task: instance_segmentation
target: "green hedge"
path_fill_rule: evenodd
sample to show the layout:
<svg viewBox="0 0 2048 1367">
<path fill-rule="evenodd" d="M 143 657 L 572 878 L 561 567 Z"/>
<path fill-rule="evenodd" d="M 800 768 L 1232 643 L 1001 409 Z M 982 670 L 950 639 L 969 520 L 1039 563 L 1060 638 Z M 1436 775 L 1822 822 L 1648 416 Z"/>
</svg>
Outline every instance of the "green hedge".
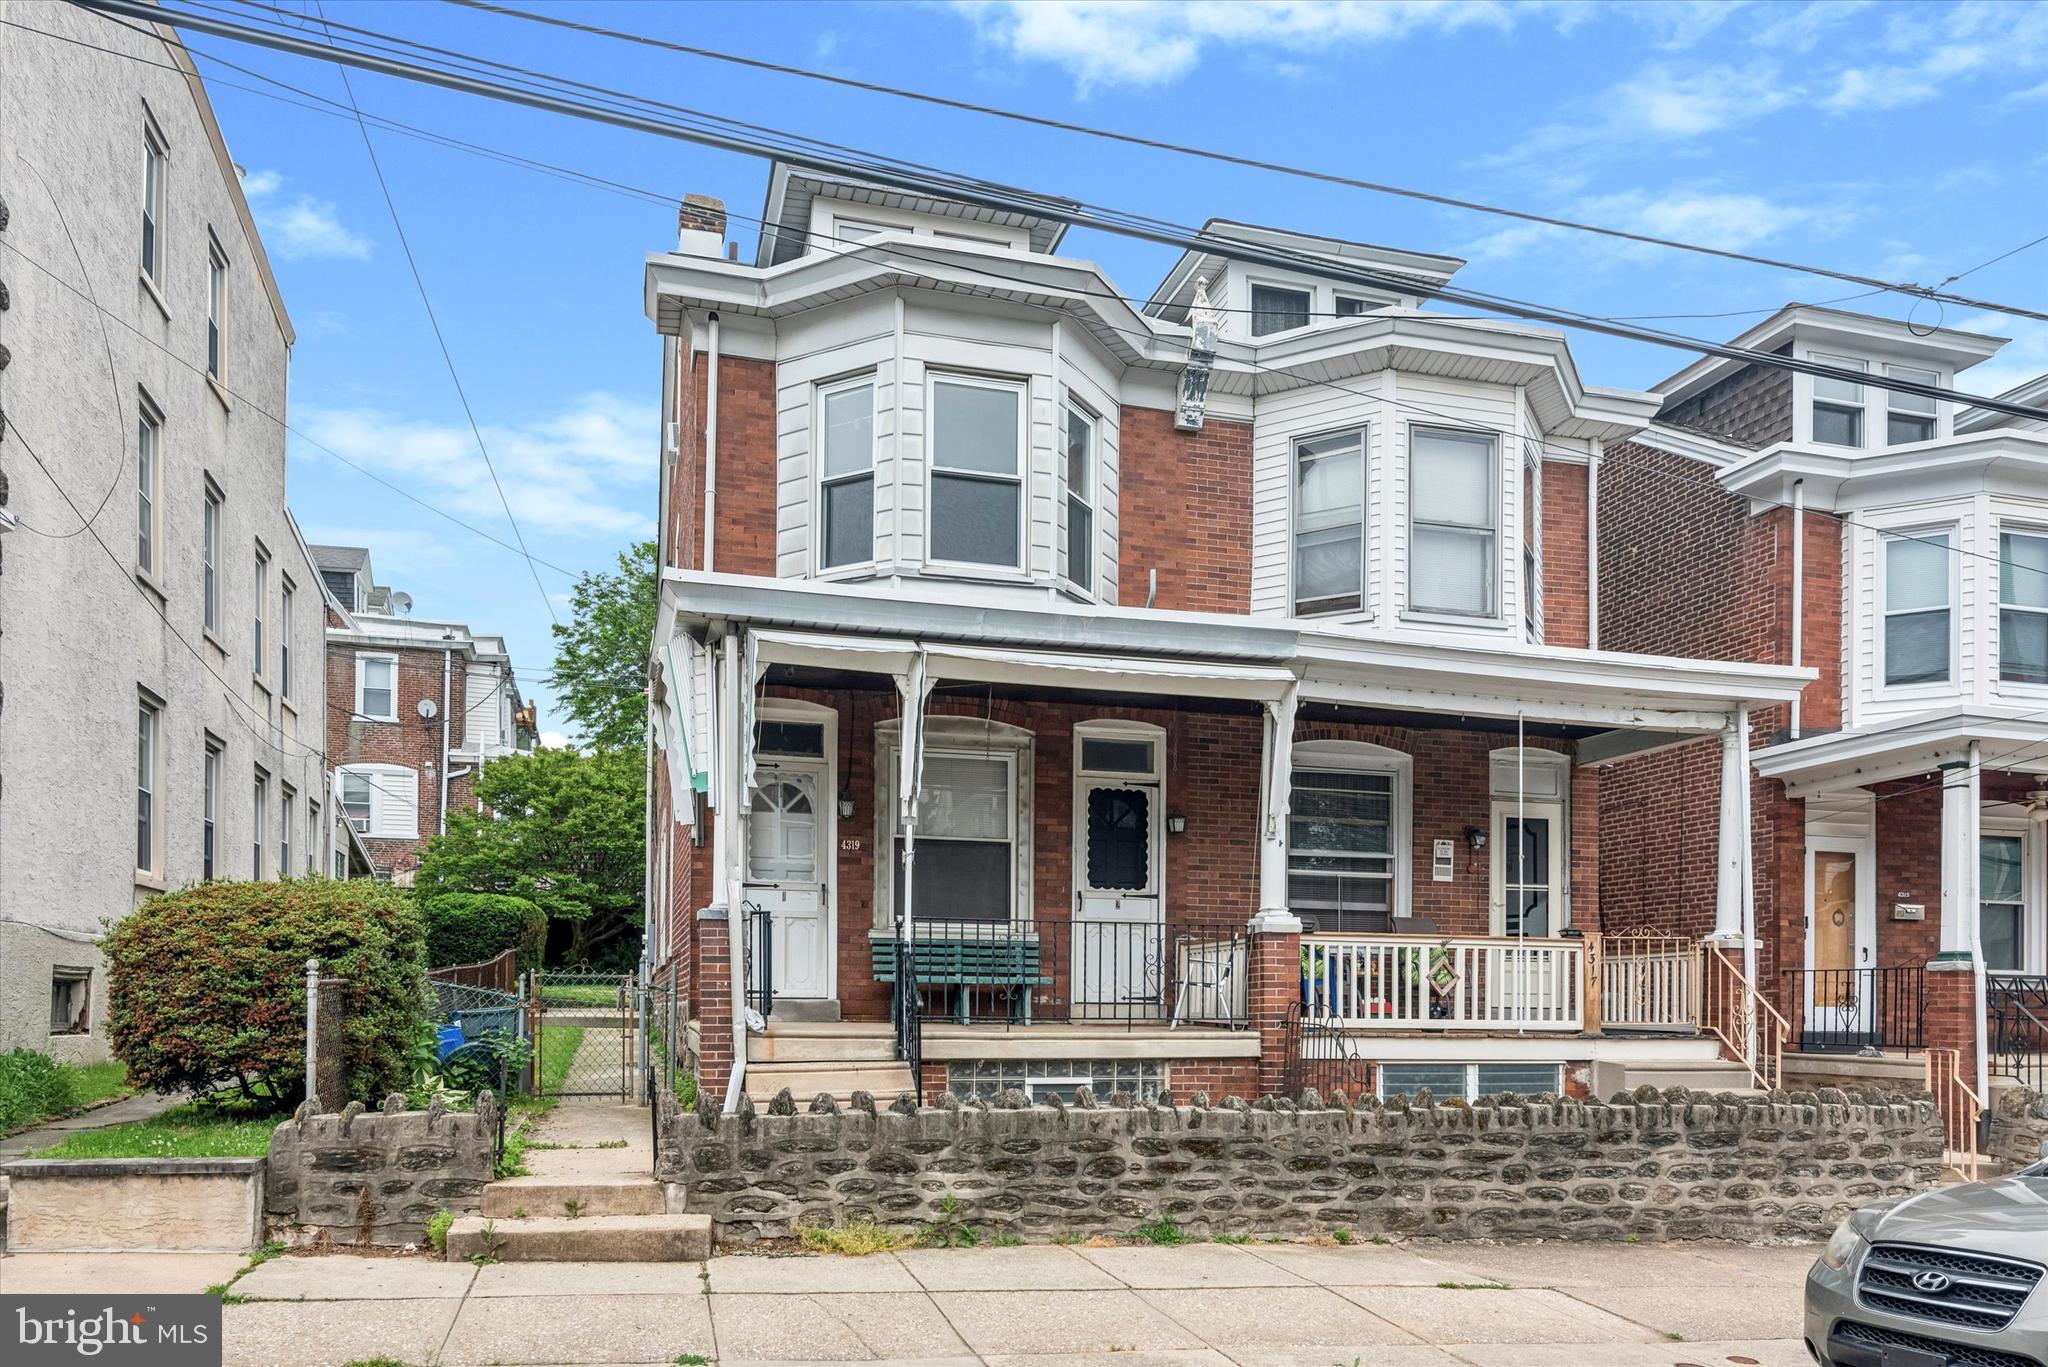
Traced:
<svg viewBox="0 0 2048 1367">
<path fill-rule="evenodd" d="M 410 896 L 374 881 L 308 877 L 275 882 L 208 882 L 151 899 L 114 927 L 102 945 L 109 967 L 108 1027 L 111 1045 L 135 1085 L 166 1093 L 188 1089 L 202 1096 L 234 1088 L 256 1100 L 280 1103 L 296 1098 L 304 1083 L 305 963 L 320 959 L 323 975 L 346 979 L 345 1058 L 353 1098 L 372 1102 L 407 1083 L 409 1052 L 425 1030 L 424 937 L 420 915 Z"/>
<path fill-rule="evenodd" d="M 539 968 L 547 937 L 547 914 L 532 900 L 504 894 L 449 892 L 433 896 L 423 904 L 430 967 L 437 967 L 486 961 L 511 948 L 517 951 L 521 969 Z"/>
</svg>

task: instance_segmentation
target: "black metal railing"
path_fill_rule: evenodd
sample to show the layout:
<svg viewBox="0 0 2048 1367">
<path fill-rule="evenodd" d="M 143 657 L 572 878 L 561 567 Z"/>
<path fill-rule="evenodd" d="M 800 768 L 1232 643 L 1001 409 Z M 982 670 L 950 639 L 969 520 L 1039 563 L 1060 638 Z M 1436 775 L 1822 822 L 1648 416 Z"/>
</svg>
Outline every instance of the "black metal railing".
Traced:
<svg viewBox="0 0 2048 1367">
<path fill-rule="evenodd" d="M 921 1102 L 924 1098 L 922 1071 L 922 1024 L 919 992 L 901 991 L 896 993 L 892 1003 L 892 1017 L 895 1028 L 897 1058 L 907 1065 L 913 1090 Z M 901 983 L 914 983 L 919 979 L 914 941 L 899 934 L 889 942 L 894 981 Z"/>
<path fill-rule="evenodd" d="M 768 909 L 752 902 L 743 902 L 741 919 L 742 963 L 746 985 L 746 1003 L 765 1019 L 772 1014 L 774 1002 L 774 957 L 771 913 Z"/>
<path fill-rule="evenodd" d="M 1282 1091 L 1290 1097 L 1299 1098 L 1305 1089 L 1313 1089 L 1326 1099 L 1339 1090 L 1354 1099 L 1372 1090 L 1372 1063 L 1362 1056 L 1359 1036 L 1334 1019 L 1310 1015 L 1307 1004 L 1300 1004 L 1287 1023 Z"/>
<path fill-rule="evenodd" d="M 1802 1052 L 1852 1053 L 1869 1050 L 1913 1050 L 1925 1047 L 1925 975 L 1918 964 L 1868 968 L 1784 970 L 1786 1016 L 1794 1023 L 1796 1048 Z"/>
<path fill-rule="evenodd" d="M 1017 1025 L 1056 1022 L 1243 1024 L 1246 1012 L 1245 939 L 1229 929 L 1172 932 L 1156 921 L 1097 921 L 964 922 L 919 921 L 909 946 L 896 937 L 873 943 L 873 968 L 877 980 L 889 984 L 896 1001 L 914 997 L 918 1015 L 936 1022 Z M 914 948 L 914 961 L 906 966 L 902 951 Z"/>
<path fill-rule="evenodd" d="M 2036 1091 L 2048 1091 L 2048 975 L 1996 975 L 1986 978 L 1986 1031 L 1991 1074 L 2011 1078 Z"/>
</svg>

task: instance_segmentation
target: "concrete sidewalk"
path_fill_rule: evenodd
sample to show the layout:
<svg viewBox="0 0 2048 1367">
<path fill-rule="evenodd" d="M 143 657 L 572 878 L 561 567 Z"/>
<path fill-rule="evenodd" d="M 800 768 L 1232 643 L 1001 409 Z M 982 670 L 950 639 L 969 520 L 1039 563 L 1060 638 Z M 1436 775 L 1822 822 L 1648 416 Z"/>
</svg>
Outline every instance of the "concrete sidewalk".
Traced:
<svg viewBox="0 0 2048 1367">
<path fill-rule="evenodd" d="M 681 1357 L 733 1367 L 876 1361 L 929 1367 L 1337 1367 L 1717 1367 L 1729 1363 L 1805 1367 L 1799 1335 L 1800 1285 L 1815 1249 L 1685 1245 L 1396 1246 L 1228 1245 L 991 1248 L 915 1251 L 862 1258 L 734 1255 L 695 1264 L 447 1264 L 419 1258 L 282 1257 L 241 1278 L 225 1312 L 226 1362 L 254 1367 L 336 1367 L 379 1356 L 408 1364 L 673 1364 Z M 0 1290 L 114 1289 L 143 1272 L 135 1255 L 0 1258 Z M 156 1275 L 149 1290 L 183 1289 Z M 220 1276 L 193 1263 L 192 1276 Z"/>
</svg>

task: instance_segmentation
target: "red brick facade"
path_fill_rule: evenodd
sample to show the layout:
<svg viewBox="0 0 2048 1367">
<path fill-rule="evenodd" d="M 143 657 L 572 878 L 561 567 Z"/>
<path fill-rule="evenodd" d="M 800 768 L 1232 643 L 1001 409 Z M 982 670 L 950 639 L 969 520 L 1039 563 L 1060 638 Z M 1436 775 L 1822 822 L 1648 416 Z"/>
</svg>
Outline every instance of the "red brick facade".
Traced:
<svg viewBox="0 0 2048 1367">
<path fill-rule="evenodd" d="M 443 670 L 450 653 L 436 648 L 396 648 L 331 641 L 325 652 L 326 750 L 332 766 L 377 763 L 402 766 L 418 774 L 418 835 L 411 839 L 364 837 L 364 844 L 380 870 L 401 875 L 417 867 L 418 853 L 437 832 L 440 819 L 440 780 L 444 715 L 448 722 L 447 743 L 452 750 L 463 745 L 465 668 L 463 655 L 455 655 L 449 677 L 450 707 L 443 711 Z M 398 656 L 396 722 L 368 720 L 355 715 L 358 653 Z M 450 807 L 475 802 L 470 779 L 466 774 L 450 782 Z M 420 717 L 419 703 L 430 701 L 436 714 L 430 719 Z"/>
<path fill-rule="evenodd" d="M 713 541 L 714 568 L 717 572 L 771 576 L 776 573 L 776 368 L 774 362 L 723 355 L 718 359 L 719 389 L 717 448 L 717 531 Z M 702 525 L 704 508 L 706 403 L 710 359 L 704 352 L 685 354 L 684 382 L 675 395 L 679 442 L 673 460 L 667 517 L 668 565 L 703 569 Z"/>
<path fill-rule="evenodd" d="M 1249 611 L 1251 567 L 1252 426 L 1212 419 L 1195 433 L 1175 432 L 1171 412 L 1125 406 L 1120 419 L 1119 567 L 1120 597 L 1125 604 L 1144 605 L 1152 571 L 1158 572 L 1154 608 L 1241 613 Z"/>
<path fill-rule="evenodd" d="M 1543 637 L 1546 644 L 1585 648 L 1589 643 L 1589 529 L 1588 496 L 1590 466 L 1545 460 L 1542 467 L 1542 576 Z"/>
</svg>

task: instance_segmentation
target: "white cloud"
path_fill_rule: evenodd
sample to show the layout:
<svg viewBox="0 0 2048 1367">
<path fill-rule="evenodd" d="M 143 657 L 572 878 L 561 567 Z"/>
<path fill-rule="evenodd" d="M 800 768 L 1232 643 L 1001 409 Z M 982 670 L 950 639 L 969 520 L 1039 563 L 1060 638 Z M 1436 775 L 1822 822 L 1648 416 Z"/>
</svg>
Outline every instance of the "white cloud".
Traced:
<svg viewBox="0 0 2048 1367">
<path fill-rule="evenodd" d="M 1482 160 L 1481 165 L 1531 170 L 1531 159 L 1565 156 L 1601 148 L 1687 142 L 1758 119 L 1797 101 L 1804 92 L 1769 61 L 1747 66 L 1654 62 L 1604 91 L 1572 106 L 1574 117 L 1542 125 L 1511 150 Z"/>
<path fill-rule="evenodd" d="M 2048 63 L 2048 7 L 2037 4 L 1971 3 L 1920 10 L 1890 10 L 1884 44 L 1902 60 L 1847 67 L 1835 74 L 1831 91 L 1819 101 L 1822 108 L 1840 114 L 1894 109 L 1934 99 L 1958 79 L 2033 71 Z"/>
<path fill-rule="evenodd" d="M 273 171 L 257 171 L 244 175 L 241 185 L 268 248 L 287 260 L 327 258 L 366 259 L 371 253 L 371 239 L 343 225 L 334 204 L 306 194 L 282 196 L 283 176 Z"/>
<path fill-rule="evenodd" d="M 317 545 L 361 546 L 369 550 L 373 567 L 381 581 L 403 587 L 427 571 L 445 568 L 456 562 L 458 548 L 450 539 L 429 531 L 381 526 L 352 526 L 310 522 L 306 526 L 307 541 Z"/>
<path fill-rule="evenodd" d="M 1798 229 L 1823 235 L 1836 231 L 1854 217 L 1854 210 L 1840 204 L 1788 204 L 1754 194 L 1697 189 L 1656 195 L 1641 189 L 1577 199 L 1564 210 L 1563 216 L 1649 235 L 1687 241 L 1731 251 L 1747 250 Z M 1598 260 L 1640 259 L 1664 249 L 1588 235 L 1540 224 L 1518 223 L 1488 234 L 1460 250 L 1471 261 L 1499 261 L 1521 257 L 1540 249 L 1553 258 L 1568 253 Z"/>
<path fill-rule="evenodd" d="M 1817 0 L 1804 6 L 1775 11 L 1779 16 L 1752 31 L 1748 37 L 1755 46 L 1773 52 L 1809 52 L 1841 23 L 1866 7 L 1871 0 Z"/>
<path fill-rule="evenodd" d="M 645 535 L 652 528 L 651 499 L 644 486 L 653 478 L 657 424 L 653 407 L 606 392 L 578 396 L 565 407 L 518 424 L 486 424 L 482 433 L 513 513 L 525 532 L 614 537 Z M 315 441 L 370 469 L 392 473 L 426 500 L 509 541 L 498 492 L 467 424 L 404 417 L 375 407 L 329 408 L 311 406 L 298 409 L 299 426 Z M 300 454 L 317 460 L 318 448 L 300 447 Z M 649 506 L 627 506 L 627 498 L 648 500 Z M 467 539 L 469 534 L 449 528 L 448 536 Z"/>
<path fill-rule="evenodd" d="M 1170 83 L 1194 70 L 1209 47 L 1325 54 L 1335 49 L 1395 39 L 1420 30 L 1448 31 L 1478 27 L 1506 30 L 1515 22 L 1514 8 L 1494 0 L 1192 0 L 956 0 L 956 7 L 969 17 L 981 38 L 1019 61 L 1050 62 L 1070 72 L 1082 92 L 1108 85 L 1154 86 Z"/>
<path fill-rule="evenodd" d="M 1995 396 L 2048 372 L 2048 325 L 2030 320 L 1985 313 L 1967 316 L 1949 324 L 1960 330 L 2011 339 L 1993 358 L 1963 372 L 1956 378 L 1955 387 L 1963 392 Z"/>
<path fill-rule="evenodd" d="M 538 742 L 541 748 L 554 749 L 566 749 L 571 748 L 569 739 L 563 731 L 545 730 L 539 733 Z"/>
</svg>

